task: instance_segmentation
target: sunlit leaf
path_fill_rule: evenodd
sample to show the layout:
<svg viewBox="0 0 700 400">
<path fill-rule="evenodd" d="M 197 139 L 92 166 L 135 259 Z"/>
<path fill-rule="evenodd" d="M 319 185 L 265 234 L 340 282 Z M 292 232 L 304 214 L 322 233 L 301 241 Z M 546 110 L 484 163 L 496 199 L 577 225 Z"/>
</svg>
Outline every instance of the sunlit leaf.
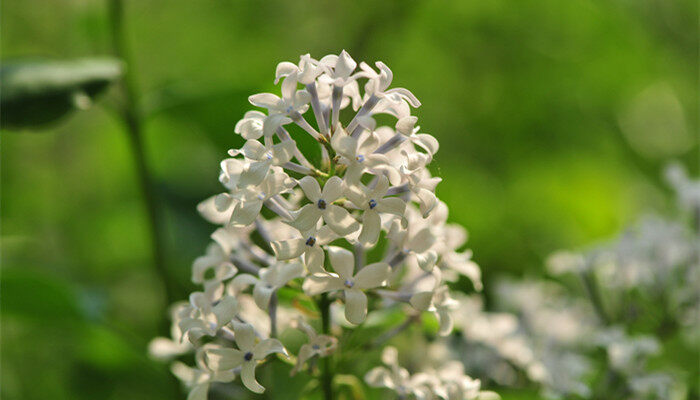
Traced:
<svg viewBox="0 0 700 400">
<path fill-rule="evenodd" d="M 91 105 L 95 97 L 109 85 L 121 76 L 123 69 L 122 63 L 115 59 L 81 59 L 68 61 L 37 61 L 5 62 L 0 69 L 0 74 L 2 118 L 0 124 L 1 128 L 37 128 L 54 121 L 74 110 L 85 109 Z"/>
</svg>

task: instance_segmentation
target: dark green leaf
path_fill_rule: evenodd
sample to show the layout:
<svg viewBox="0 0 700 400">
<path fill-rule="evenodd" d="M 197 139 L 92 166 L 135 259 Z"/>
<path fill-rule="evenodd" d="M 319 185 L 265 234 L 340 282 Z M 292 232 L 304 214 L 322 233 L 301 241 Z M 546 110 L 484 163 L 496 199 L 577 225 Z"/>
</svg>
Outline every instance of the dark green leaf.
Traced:
<svg viewBox="0 0 700 400">
<path fill-rule="evenodd" d="M 121 76 L 123 69 L 122 63 L 115 59 L 79 59 L 81 60 L 60 61 L 3 62 L 0 74 L 2 118 L 0 124 L 1 128 L 36 128 L 56 120 L 74 110 L 88 108 L 96 95 Z"/>
</svg>

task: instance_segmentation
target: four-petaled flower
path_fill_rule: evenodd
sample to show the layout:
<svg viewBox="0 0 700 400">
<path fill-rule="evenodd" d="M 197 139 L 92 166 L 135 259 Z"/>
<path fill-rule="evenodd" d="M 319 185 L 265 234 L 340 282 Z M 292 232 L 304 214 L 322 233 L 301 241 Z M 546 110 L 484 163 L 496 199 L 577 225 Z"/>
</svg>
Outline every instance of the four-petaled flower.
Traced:
<svg viewBox="0 0 700 400">
<path fill-rule="evenodd" d="M 345 236 L 357 230 L 359 225 L 346 209 L 332 203 L 340 198 L 343 194 L 344 189 L 342 179 L 336 176 L 331 177 L 325 184 L 322 192 L 317 180 L 307 175 L 298 182 L 304 193 L 311 203 L 304 206 L 298 211 L 294 213 L 295 219 L 289 224 L 301 231 L 308 231 L 315 227 L 320 218 L 336 233 L 341 236 Z"/>
<path fill-rule="evenodd" d="M 394 215 L 399 217 L 403 216 L 406 206 L 405 201 L 397 197 L 384 197 L 389 189 L 389 181 L 385 176 L 381 176 L 377 180 L 376 184 L 372 189 L 360 184 L 354 186 L 347 191 L 347 198 L 358 208 L 363 210 L 362 219 L 362 229 L 358 238 L 358 241 L 365 246 L 373 245 L 377 242 L 381 229 L 381 222 L 380 213 L 385 213 Z"/>
<path fill-rule="evenodd" d="M 345 298 L 345 315 L 347 320 L 355 325 L 360 324 L 365 320 L 367 312 L 367 297 L 363 291 L 383 286 L 390 273 L 390 268 L 387 263 L 381 262 L 367 265 L 354 274 L 355 262 L 352 252 L 336 246 L 327 246 L 330 261 L 335 273 L 316 273 L 308 277 L 304 283 L 303 288 L 308 295 L 316 295 L 322 293 L 342 290 Z"/>
<path fill-rule="evenodd" d="M 305 332 L 308 338 L 308 342 L 301 346 L 297 358 L 297 363 L 290 373 L 293 375 L 297 373 L 303 366 L 306 362 L 316 356 L 321 357 L 325 357 L 331 354 L 336 350 L 338 342 L 337 338 L 327 335 L 319 334 L 308 324 L 300 318 L 294 321 L 295 327 Z"/>
<path fill-rule="evenodd" d="M 256 381 L 255 374 L 255 369 L 258 362 L 263 360 L 269 355 L 275 353 L 281 353 L 287 357 L 287 352 L 279 340 L 270 338 L 261 341 L 256 343 L 256 336 L 253 328 L 250 324 L 233 321 L 234 331 L 234 339 L 239 349 L 227 348 L 214 348 L 206 350 L 206 358 L 208 367 L 214 371 L 226 371 L 241 367 L 240 374 L 243 384 L 250 390 L 256 393 L 263 393 L 266 389 Z"/>
</svg>

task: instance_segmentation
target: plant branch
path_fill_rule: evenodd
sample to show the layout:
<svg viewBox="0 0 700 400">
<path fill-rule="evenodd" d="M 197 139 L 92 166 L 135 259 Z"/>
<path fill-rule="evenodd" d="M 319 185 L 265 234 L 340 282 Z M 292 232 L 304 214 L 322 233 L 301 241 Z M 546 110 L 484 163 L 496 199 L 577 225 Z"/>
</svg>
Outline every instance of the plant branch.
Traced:
<svg viewBox="0 0 700 400">
<path fill-rule="evenodd" d="M 150 174 L 143 141 L 143 122 L 138 102 L 138 90 L 133 73 L 133 63 L 130 58 L 126 39 L 124 23 L 124 9 L 122 0 L 109 0 L 109 16 L 113 49 L 115 55 L 125 63 L 126 70 L 120 82 L 120 86 L 124 96 L 124 100 L 119 111 L 126 129 L 138 177 L 139 186 L 143 200 L 148 222 L 154 271 L 163 284 L 167 305 L 177 300 L 177 284 L 170 277 L 166 265 L 164 247 L 164 237 L 162 231 L 162 215 L 158 206 L 152 178 Z"/>
</svg>

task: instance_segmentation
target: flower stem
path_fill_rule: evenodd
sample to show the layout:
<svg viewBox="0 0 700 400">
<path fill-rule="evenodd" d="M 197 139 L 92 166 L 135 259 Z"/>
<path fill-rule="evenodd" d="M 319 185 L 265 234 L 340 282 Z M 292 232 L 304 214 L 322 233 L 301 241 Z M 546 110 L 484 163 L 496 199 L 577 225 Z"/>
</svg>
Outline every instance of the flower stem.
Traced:
<svg viewBox="0 0 700 400">
<path fill-rule="evenodd" d="M 581 273 L 581 277 L 583 281 L 586 291 L 596 313 L 604 326 L 608 326 L 611 322 L 609 316 L 605 310 L 601 293 L 595 276 L 592 271 L 586 271 Z"/>
<path fill-rule="evenodd" d="M 138 103 L 137 87 L 133 77 L 133 65 L 128 54 L 124 24 L 124 9 L 122 0 L 109 0 L 109 16 L 113 49 L 116 56 L 126 64 L 126 70 L 120 83 L 124 97 L 124 101 L 120 108 L 120 114 L 125 126 L 138 177 L 138 181 L 146 212 L 151 243 L 151 247 L 154 271 L 163 284 L 166 305 L 175 302 L 177 295 L 177 288 L 175 282 L 169 276 L 165 262 L 164 239 L 162 232 L 162 216 L 156 202 L 156 197 L 152 178 L 150 174 L 143 141 L 143 122 Z"/>
<path fill-rule="evenodd" d="M 324 395 L 324 400 L 333 400 L 333 391 L 332 387 L 333 375 L 331 361 L 331 356 L 322 358 L 322 380 L 321 384 Z M 330 306 L 331 302 L 326 293 L 322 293 L 319 303 L 319 307 L 321 312 L 322 332 L 326 335 L 330 335 Z"/>
</svg>

